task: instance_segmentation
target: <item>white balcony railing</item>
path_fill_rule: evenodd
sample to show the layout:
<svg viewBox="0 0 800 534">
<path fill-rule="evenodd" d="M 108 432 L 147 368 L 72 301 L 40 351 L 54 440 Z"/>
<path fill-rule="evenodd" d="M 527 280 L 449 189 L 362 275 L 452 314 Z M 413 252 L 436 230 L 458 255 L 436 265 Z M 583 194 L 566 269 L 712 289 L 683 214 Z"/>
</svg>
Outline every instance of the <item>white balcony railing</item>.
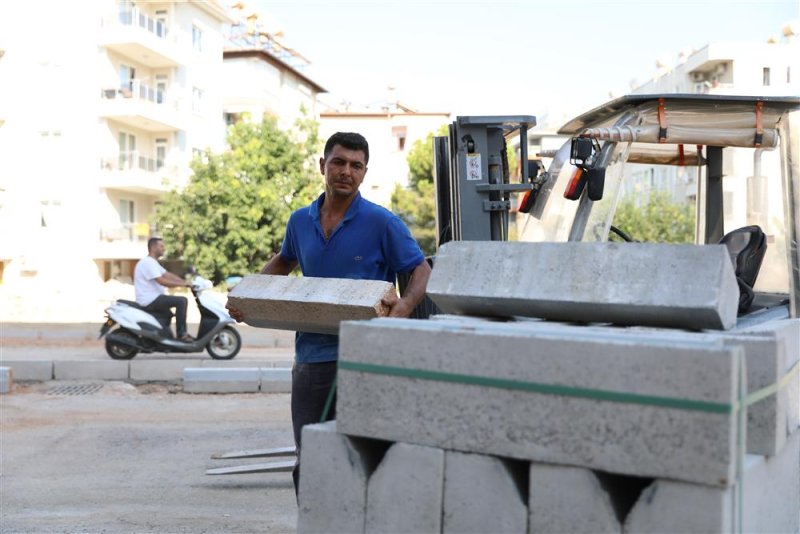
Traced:
<svg viewBox="0 0 800 534">
<path fill-rule="evenodd" d="M 143 13 L 137 8 L 133 8 L 120 10 L 117 17 L 120 24 L 127 26 L 133 26 L 141 28 L 153 34 L 157 37 L 167 39 L 167 29 L 166 24 L 161 21 L 154 19 Z"/>
<path fill-rule="evenodd" d="M 101 170 L 108 171 L 134 171 L 155 172 L 164 168 L 164 160 L 155 158 L 141 154 L 137 151 L 126 151 L 120 152 L 118 156 L 112 157 L 101 158 Z"/>
<path fill-rule="evenodd" d="M 132 80 L 118 88 L 104 89 L 101 93 L 101 97 L 105 99 L 111 99 L 122 98 L 138 100 L 160 105 L 168 104 L 173 108 L 177 108 L 175 102 L 170 102 L 167 98 L 167 92 L 162 90 L 156 89 L 143 84 L 137 80 Z"/>
<path fill-rule="evenodd" d="M 104 227 L 100 229 L 100 240 L 108 242 L 120 241 L 133 242 L 143 241 L 150 237 L 152 229 L 148 223 L 139 223 L 131 222 L 129 223 L 121 223 L 117 226 L 109 227 Z"/>
</svg>

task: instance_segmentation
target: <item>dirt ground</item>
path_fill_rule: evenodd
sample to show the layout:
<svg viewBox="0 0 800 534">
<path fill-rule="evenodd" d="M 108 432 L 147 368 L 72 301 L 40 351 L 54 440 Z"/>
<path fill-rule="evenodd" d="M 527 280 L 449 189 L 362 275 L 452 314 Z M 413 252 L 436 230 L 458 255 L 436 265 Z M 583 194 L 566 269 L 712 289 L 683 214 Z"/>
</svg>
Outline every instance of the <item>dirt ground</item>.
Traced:
<svg viewBox="0 0 800 534">
<path fill-rule="evenodd" d="M 182 393 L 180 386 L 157 384 L 135 386 L 121 382 L 50 382 L 16 385 L 12 393 L 0 396 L 0 533 L 146 533 L 216 533 L 295 532 L 297 508 L 289 473 L 213 476 L 204 475 L 207 468 L 268 461 L 263 459 L 218 461 L 209 459 L 214 452 L 284 446 L 293 444 L 288 394 L 261 394 L 194 395 Z M 75 395 L 65 390 L 66 386 L 86 386 Z"/>
</svg>

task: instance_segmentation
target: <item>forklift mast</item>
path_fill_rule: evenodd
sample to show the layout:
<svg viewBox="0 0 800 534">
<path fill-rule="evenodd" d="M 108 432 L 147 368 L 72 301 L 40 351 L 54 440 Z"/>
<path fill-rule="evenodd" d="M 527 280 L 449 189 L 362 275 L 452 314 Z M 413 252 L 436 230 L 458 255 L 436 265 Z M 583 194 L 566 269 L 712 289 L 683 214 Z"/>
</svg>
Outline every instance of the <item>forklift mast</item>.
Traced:
<svg viewBox="0 0 800 534">
<path fill-rule="evenodd" d="M 508 239 L 509 212 L 511 208 L 511 193 L 530 191 L 535 187 L 527 165 L 527 131 L 537 124 L 534 116 L 519 115 L 515 116 L 461 116 L 449 125 L 449 137 L 434 137 L 434 182 L 436 193 L 436 207 L 437 247 L 451 240 L 466 240 L 503 241 Z M 519 134 L 521 170 L 520 183 L 509 183 L 513 170 L 509 168 L 506 140 L 515 134 Z"/>
</svg>

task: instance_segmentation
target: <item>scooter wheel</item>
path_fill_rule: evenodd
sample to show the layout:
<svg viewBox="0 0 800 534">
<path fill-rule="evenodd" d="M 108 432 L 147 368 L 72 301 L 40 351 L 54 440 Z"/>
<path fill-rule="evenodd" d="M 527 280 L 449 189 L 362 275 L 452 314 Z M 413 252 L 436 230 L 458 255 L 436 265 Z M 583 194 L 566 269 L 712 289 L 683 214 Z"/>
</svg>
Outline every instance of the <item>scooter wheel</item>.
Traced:
<svg viewBox="0 0 800 534">
<path fill-rule="evenodd" d="M 233 358 L 237 355 L 241 348 L 241 337 L 237 330 L 229 326 L 226 326 L 212 338 L 206 346 L 206 350 L 212 358 L 222 360 L 228 360 Z"/>
<path fill-rule="evenodd" d="M 115 342 L 107 337 L 105 344 L 106 353 L 113 359 L 126 360 L 132 359 L 139 352 L 137 348 L 129 345 Z M 137 338 L 129 332 L 119 329 L 111 334 L 117 339 L 122 338 L 130 339 L 134 344 Z"/>
</svg>

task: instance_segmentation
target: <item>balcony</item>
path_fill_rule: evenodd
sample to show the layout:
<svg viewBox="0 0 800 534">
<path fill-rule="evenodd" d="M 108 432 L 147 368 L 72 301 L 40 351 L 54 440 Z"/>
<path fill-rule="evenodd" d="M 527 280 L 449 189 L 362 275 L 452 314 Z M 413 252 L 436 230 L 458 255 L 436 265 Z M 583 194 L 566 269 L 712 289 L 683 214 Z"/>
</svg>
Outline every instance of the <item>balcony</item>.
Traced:
<svg viewBox="0 0 800 534">
<path fill-rule="evenodd" d="M 163 161 L 143 155 L 138 152 L 122 152 L 117 156 L 100 159 L 100 186 L 109 189 L 117 189 L 137 193 L 151 195 L 160 195 L 171 189 L 174 176 L 174 169 L 165 167 Z"/>
<path fill-rule="evenodd" d="M 135 60 L 143 65 L 154 68 L 174 67 L 186 64 L 185 54 L 178 43 L 177 32 L 170 31 L 163 22 L 154 19 L 142 12 L 137 7 L 129 10 L 122 10 L 117 13 L 103 17 L 100 38 L 100 45 L 119 54 Z"/>
<path fill-rule="evenodd" d="M 146 255 L 147 248 L 146 243 L 153 231 L 148 223 L 121 223 L 117 226 L 100 228 L 99 240 L 93 254 L 95 259 L 137 259 Z"/>
<path fill-rule="evenodd" d="M 152 132 L 161 132 L 182 130 L 183 126 L 178 109 L 177 102 L 169 99 L 167 93 L 147 86 L 133 79 L 128 85 L 121 88 L 109 88 L 101 91 L 101 97 L 100 116 L 120 122 L 133 127 Z"/>
</svg>

